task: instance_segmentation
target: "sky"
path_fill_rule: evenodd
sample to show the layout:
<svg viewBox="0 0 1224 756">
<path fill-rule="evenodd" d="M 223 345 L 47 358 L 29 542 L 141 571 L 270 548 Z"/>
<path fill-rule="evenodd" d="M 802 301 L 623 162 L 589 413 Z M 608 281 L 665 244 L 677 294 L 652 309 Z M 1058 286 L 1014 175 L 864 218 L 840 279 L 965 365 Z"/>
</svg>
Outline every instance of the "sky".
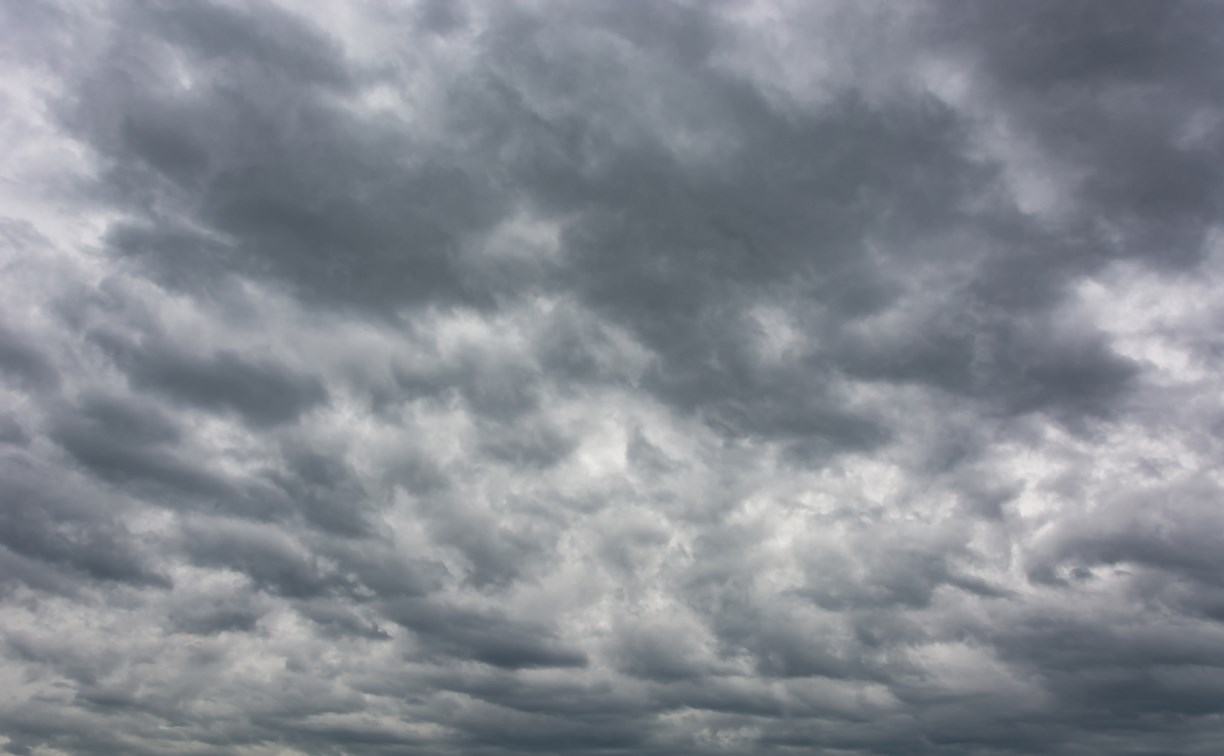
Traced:
<svg viewBox="0 0 1224 756">
<path fill-rule="evenodd" d="M 578 754 L 1079 755 L 1224 753 L 1224 48 L 1224 3 L 1192 0 L 772 1 L 0 0 L 0 543 L 0 751 L 17 755 Z"/>
</svg>

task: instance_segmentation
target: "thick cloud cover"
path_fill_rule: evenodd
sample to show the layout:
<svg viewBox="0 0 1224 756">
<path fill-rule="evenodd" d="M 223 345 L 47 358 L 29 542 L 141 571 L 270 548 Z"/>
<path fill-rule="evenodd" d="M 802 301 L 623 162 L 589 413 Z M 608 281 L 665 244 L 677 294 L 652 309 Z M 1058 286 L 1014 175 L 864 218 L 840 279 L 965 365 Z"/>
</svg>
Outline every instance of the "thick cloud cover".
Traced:
<svg viewBox="0 0 1224 756">
<path fill-rule="evenodd" d="M 1215 754 L 1224 750 L 1224 254 L 1224 5 L 1186 0 L 1024 0 L 1020 2 L 157 2 L 14 0 L 2 4 L 0 252 L 0 747 L 13 754 L 504 754 L 508 753 Z"/>
</svg>

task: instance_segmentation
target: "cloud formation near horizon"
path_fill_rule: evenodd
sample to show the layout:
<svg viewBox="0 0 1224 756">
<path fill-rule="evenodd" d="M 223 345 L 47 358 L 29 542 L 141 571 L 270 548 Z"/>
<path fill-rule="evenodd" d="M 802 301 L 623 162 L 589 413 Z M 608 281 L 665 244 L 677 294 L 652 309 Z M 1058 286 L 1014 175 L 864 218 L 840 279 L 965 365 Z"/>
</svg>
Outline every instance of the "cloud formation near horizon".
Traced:
<svg viewBox="0 0 1224 756">
<path fill-rule="evenodd" d="M 12 754 L 1027 754 L 1218 754 L 1224 746 L 1224 263 L 1224 5 L 1130 0 L 878 2 L 146 2 L 33 0 L 0 4 L 0 138 L 0 524 L 0 748 Z"/>
</svg>

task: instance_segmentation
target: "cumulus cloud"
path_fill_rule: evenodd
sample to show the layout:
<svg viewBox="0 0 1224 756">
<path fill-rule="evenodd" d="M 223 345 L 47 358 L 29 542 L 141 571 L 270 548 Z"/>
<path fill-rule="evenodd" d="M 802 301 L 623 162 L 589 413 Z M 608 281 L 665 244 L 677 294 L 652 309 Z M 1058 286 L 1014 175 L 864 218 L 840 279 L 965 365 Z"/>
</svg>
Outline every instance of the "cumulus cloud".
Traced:
<svg viewBox="0 0 1224 756">
<path fill-rule="evenodd" d="M 1224 9 L 1205 2 L 1034 0 L 1013 3 L 359 2 L 36 2 L 3 6 L 0 220 L 0 745 L 10 753 L 829 753 L 1217 753 L 1224 742 L 1224 479 L 1220 479 L 1224 172 Z"/>
</svg>

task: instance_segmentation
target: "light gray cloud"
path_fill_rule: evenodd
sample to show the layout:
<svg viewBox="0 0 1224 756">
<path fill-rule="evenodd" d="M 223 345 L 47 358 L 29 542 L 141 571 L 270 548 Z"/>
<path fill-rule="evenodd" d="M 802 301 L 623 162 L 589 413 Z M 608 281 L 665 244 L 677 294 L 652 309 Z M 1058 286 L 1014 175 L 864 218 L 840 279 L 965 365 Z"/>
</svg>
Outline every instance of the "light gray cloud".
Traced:
<svg viewBox="0 0 1224 756">
<path fill-rule="evenodd" d="M 0 86 L 0 255 L 0 747 L 11 753 L 649 753 L 987 754 L 1218 753 L 1224 684 L 1220 358 L 1224 269 L 1220 9 L 1207 2 L 823 3 L 547 2 L 39 2 L 1 5 Z"/>
</svg>

